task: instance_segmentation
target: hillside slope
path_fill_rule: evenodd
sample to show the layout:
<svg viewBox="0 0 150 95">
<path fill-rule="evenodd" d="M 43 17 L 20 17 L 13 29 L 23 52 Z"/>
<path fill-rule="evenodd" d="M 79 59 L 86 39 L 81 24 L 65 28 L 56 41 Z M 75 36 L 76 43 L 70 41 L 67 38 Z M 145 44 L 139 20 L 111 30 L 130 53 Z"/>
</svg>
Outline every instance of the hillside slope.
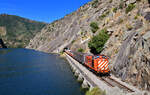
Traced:
<svg viewBox="0 0 150 95">
<path fill-rule="evenodd" d="M 24 47 L 29 43 L 30 39 L 34 37 L 37 33 L 41 31 L 41 29 L 47 24 L 40 22 L 38 22 L 23 18 L 18 16 L 3 14 L 1 14 L 0 17 L 0 38 L 2 38 L 8 47 Z"/>
<path fill-rule="evenodd" d="M 141 89 L 150 91 L 150 26 L 150 15 L 149 0 L 94 0 L 86 4 L 78 9 L 77 11 L 70 14 L 61 19 L 50 24 L 43 28 L 41 33 L 38 33 L 30 42 L 27 48 L 30 48 L 46 52 L 53 52 L 57 53 L 63 50 L 63 48 L 68 47 L 73 50 L 77 50 L 82 48 L 86 52 L 90 52 L 88 47 L 88 43 L 93 36 L 98 34 L 102 28 L 106 30 L 110 37 L 103 49 L 102 53 L 110 57 L 110 63 L 112 72 L 115 76 L 120 78 L 120 79 Z M 97 32 L 93 33 L 90 25 L 93 21 L 98 24 Z"/>
</svg>

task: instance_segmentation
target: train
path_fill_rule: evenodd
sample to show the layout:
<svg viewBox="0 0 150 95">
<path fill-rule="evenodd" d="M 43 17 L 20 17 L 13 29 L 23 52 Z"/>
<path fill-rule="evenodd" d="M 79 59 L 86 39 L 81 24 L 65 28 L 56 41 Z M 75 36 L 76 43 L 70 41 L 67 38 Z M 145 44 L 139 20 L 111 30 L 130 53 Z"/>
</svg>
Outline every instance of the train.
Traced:
<svg viewBox="0 0 150 95">
<path fill-rule="evenodd" d="M 84 65 L 90 69 L 91 70 L 95 72 L 97 73 L 95 74 L 101 74 L 106 75 L 104 74 L 109 75 L 110 74 L 109 63 L 109 58 L 107 56 L 103 55 L 94 55 L 85 53 L 77 52 L 69 50 L 65 50 L 65 54 L 66 53 L 74 59 L 78 61 L 80 63 Z"/>
</svg>

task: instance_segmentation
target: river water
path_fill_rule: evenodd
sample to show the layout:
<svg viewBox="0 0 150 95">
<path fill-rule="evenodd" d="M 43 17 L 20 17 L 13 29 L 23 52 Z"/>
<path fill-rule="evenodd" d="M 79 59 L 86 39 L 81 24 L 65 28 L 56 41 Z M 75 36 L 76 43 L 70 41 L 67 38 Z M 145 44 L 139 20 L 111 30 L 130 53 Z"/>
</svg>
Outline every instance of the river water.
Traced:
<svg viewBox="0 0 150 95">
<path fill-rule="evenodd" d="M 69 66 L 65 60 L 56 55 L 43 53 L 44 52 L 39 52 L 34 50 L 22 49 L 0 49 L 0 95 L 83 95 L 83 94 L 80 90 L 80 86 L 77 82 L 71 71 Z"/>
</svg>

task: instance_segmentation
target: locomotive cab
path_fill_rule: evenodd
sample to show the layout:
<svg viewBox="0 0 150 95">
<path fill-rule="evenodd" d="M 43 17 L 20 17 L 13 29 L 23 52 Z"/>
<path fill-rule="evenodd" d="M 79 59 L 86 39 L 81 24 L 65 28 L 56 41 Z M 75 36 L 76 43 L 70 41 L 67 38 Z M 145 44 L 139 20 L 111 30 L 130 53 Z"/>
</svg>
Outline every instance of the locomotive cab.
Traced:
<svg viewBox="0 0 150 95">
<path fill-rule="evenodd" d="M 97 64 L 97 72 L 100 73 L 98 72 L 105 74 L 105 73 L 109 73 L 109 70 L 110 72 L 108 65 L 109 67 L 109 64 L 108 57 L 107 57 L 104 55 L 99 55 L 99 58 L 96 59 L 95 64 Z"/>
</svg>

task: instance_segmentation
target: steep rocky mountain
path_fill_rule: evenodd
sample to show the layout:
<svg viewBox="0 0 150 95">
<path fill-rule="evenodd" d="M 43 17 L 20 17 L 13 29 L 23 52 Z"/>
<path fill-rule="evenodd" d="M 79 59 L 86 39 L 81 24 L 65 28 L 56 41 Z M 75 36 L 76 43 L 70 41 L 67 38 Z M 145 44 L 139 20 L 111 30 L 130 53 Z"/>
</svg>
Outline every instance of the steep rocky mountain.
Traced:
<svg viewBox="0 0 150 95">
<path fill-rule="evenodd" d="M 76 50 L 82 49 L 86 52 L 90 52 L 88 45 L 88 43 L 94 35 L 98 35 L 99 32 L 103 29 L 107 30 L 107 32 L 110 36 L 103 49 L 101 53 L 106 55 L 110 57 L 110 65 L 111 71 L 115 76 L 128 83 L 137 87 L 137 88 L 150 91 L 150 9 L 149 0 L 94 0 L 81 7 L 76 11 L 68 15 L 63 18 L 52 23 L 43 28 L 41 32 L 36 35 L 30 42 L 27 48 L 30 48 L 46 52 L 53 52 L 57 53 L 63 50 L 63 48 L 68 47 L 72 50 Z M 97 23 L 98 27 L 94 27 L 96 28 L 92 30 L 91 23 Z"/>
<path fill-rule="evenodd" d="M 27 19 L 17 16 L 13 15 L 1 14 L 0 17 L 0 36 L 6 43 L 7 46 L 12 48 L 19 47 L 24 47 L 29 43 L 30 39 L 34 37 L 37 33 L 41 31 L 41 30 L 46 24 L 47 23 L 38 22 Z"/>
</svg>

